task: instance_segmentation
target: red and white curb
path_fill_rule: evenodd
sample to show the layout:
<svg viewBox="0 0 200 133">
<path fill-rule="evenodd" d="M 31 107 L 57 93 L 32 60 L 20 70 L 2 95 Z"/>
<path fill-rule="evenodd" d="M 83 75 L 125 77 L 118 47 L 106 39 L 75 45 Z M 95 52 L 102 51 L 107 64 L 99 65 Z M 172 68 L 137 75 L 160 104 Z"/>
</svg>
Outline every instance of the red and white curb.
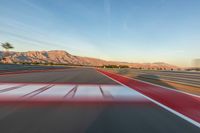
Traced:
<svg viewBox="0 0 200 133">
<path fill-rule="evenodd" d="M 149 83 L 137 80 L 123 76 L 122 76 L 118 74 L 105 71 L 98 69 L 97 71 L 120 84 L 130 88 L 138 92 L 148 99 L 152 102 L 160 106 L 182 118 L 195 125 L 200 128 L 200 97 L 195 95 L 191 95 L 186 93 L 184 93 L 170 89 L 168 89 L 165 87 L 159 86 Z"/>
<path fill-rule="evenodd" d="M 25 83 L 0 83 L 0 103 L 3 102 L 22 101 L 40 101 L 38 102 L 47 101 L 55 101 L 53 102 L 60 101 L 64 102 L 71 101 L 103 101 L 118 102 L 149 103 L 149 100 L 136 91 L 133 90 L 127 87 L 120 85 L 100 85 L 90 84 L 92 85 L 86 84 L 43 84 L 35 83 L 37 84 Z"/>
</svg>

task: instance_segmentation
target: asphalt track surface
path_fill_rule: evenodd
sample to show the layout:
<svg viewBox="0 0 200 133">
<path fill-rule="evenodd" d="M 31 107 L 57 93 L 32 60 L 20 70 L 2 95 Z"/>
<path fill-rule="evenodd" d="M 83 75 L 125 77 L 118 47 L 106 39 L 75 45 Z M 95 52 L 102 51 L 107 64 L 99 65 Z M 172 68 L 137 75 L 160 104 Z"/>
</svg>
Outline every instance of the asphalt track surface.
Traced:
<svg viewBox="0 0 200 133">
<path fill-rule="evenodd" d="M 117 83 L 108 78 L 97 72 L 93 69 L 85 68 L 86 69 L 78 68 L 67 68 L 69 69 L 61 70 L 50 71 L 46 72 L 45 70 L 42 72 L 38 72 L 19 74 L 1 75 L 0 78 L 0 82 L 9 82 L 13 83 L 17 82 L 19 83 L 23 82 L 28 83 L 74 83 L 93 84 L 117 84 Z"/>
<path fill-rule="evenodd" d="M 4 133 L 84 133 L 82 132 L 91 133 L 160 133 L 167 133 L 171 132 L 184 133 L 199 133 L 200 129 L 194 125 L 190 123 L 162 108 L 156 105 L 147 103 L 140 104 L 122 103 L 68 103 L 66 104 L 62 103 L 57 104 L 37 105 L 38 104 L 30 105 L 4 104 L 0 104 L 0 131 Z M 0 82 L 23 82 L 36 83 L 40 82 L 47 83 L 70 83 L 93 84 L 117 84 L 116 82 L 104 76 L 93 69 L 85 68 L 77 68 L 73 69 L 69 69 L 49 72 L 15 74 L 9 75 L 4 75 L 0 76 Z"/>
<path fill-rule="evenodd" d="M 126 69 L 121 69 L 117 71 L 119 72 L 117 73 L 121 74 L 125 74 L 134 75 L 139 78 L 141 77 L 145 78 L 161 80 L 166 80 L 181 83 L 188 85 L 197 86 L 195 87 L 200 87 L 200 73 L 198 72 L 184 72 L 168 71 L 159 71 L 143 70 Z"/>
<path fill-rule="evenodd" d="M 27 65 L 13 64 L 1 64 L 0 62 L 0 73 L 11 72 L 19 71 L 30 70 L 42 70 L 49 69 L 62 68 L 66 68 L 62 66 L 44 66 L 40 65 L 42 66 L 38 65 Z"/>
</svg>

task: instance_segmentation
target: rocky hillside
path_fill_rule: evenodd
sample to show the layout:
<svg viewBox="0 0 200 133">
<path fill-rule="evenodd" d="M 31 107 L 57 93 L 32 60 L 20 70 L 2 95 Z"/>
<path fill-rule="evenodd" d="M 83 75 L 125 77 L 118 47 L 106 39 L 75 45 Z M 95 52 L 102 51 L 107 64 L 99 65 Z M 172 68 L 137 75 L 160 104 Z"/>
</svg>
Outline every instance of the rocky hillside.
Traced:
<svg viewBox="0 0 200 133">
<path fill-rule="evenodd" d="M 18 62 L 23 63 L 21 62 L 34 63 L 47 63 L 62 64 L 66 64 L 83 65 L 89 65 L 98 66 L 106 64 L 106 61 L 98 59 L 85 57 L 76 56 L 72 55 L 65 51 L 57 50 L 53 50 L 55 51 L 37 51 L 19 52 L 10 52 L 9 55 L 6 56 L 6 62 L 9 63 L 14 63 Z M 2 57 L 3 53 L 4 52 L 0 52 L 0 56 Z"/>
<path fill-rule="evenodd" d="M 24 63 L 22 62 L 31 63 L 45 63 L 64 64 L 83 65 L 99 66 L 108 65 L 125 65 L 136 68 L 146 68 L 146 69 L 150 68 L 152 69 L 153 68 L 158 69 L 156 68 L 169 69 L 177 69 L 178 67 L 164 63 L 158 62 L 160 63 L 129 63 L 125 62 L 107 61 L 95 58 L 83 57 L 72 55 L 65 51 L 58 50 L 54 50 L 52 51 L 37 51 L 19 52 L 9 52 L 9 55 L 6 56 L 6 63 Z M 0 52 L 1 59 L 3 57 L 3 53 L 5 52 Z"/>
</svg>

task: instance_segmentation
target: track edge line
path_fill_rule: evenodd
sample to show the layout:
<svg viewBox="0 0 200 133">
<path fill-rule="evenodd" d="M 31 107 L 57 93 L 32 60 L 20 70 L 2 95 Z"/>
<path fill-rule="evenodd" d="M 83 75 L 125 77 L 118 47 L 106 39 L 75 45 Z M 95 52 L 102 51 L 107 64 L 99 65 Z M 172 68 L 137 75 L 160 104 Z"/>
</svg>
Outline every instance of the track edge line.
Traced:
<svg viewBox="0 0 200 133">
<path fill-rule="evenodd" d="M 149 97 L 134 89 L 135 91 L 136 91 L 149 100 L 161 107 L 174 114 L 185 120 L 194 125 L 198 127 L 199 129 L 200 127 L 200 123 L 199 123 L 196 121 L 178 112 L 166 106 L 161 103 L 160 103 L 153 99 Z M 103 75 L 120 84 L 131 89 L 132 89 L 134 88 L 131 88 L 128 86 L 118 81 L 103 73 L 97 70 L 97 72 L 98 72 Z"/>
</svg>

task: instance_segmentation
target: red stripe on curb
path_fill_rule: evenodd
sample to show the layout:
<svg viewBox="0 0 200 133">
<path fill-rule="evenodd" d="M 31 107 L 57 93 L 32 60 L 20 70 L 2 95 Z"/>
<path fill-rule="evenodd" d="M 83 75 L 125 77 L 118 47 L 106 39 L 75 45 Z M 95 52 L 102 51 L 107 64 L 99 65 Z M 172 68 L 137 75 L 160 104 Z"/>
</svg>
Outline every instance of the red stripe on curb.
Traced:
<svg viewBox="0 0 200 133">
<path fill-rule="evenodd" d="M 113 73 L 97 69 L 99 70 L 96 70 L 110 77 L 115 80 L 116 80 L 129 87 L 137 91 L 154 100 L 186 116 L 199 123 L 200 123 L 200 97 L 197 97 L 183 93 L 167 89 L 150 84 L 146 83 L 136 80 L 125 77 L 118 74 Z"/>
<path fill-rule="evenodd" d="M 5 98 L 0 98 L 0 105 L 14 105 L 18 107 L 20 106 L 18 105 L 27 105 L 31 107 L 35 105 L 37 106 L 40 105 L 56 105 L 56 106 L 60 104 L 65 105 L 66 103 L 66 105 L 70 104 L 75 105 L 83 105 L 91 104 L 98 105 L 102 104 L 103 105 L 116 105 L 120 104 L 125 105 L 139 106 L 143 106 L 152 108 L 153 107 L 157 107 L 154 103 L 145 101 L 122 101 L 118 100 L 102 99 L 82 99 L 80 98 L 75 100 L 73 99 L 68 99 L 68 100 L 47 98 L 41 98 L 34 100 L 35 99 L 22 100 L 18 98 L 13 97 L 7 98 L 3 97 Z"/>
</svg>

